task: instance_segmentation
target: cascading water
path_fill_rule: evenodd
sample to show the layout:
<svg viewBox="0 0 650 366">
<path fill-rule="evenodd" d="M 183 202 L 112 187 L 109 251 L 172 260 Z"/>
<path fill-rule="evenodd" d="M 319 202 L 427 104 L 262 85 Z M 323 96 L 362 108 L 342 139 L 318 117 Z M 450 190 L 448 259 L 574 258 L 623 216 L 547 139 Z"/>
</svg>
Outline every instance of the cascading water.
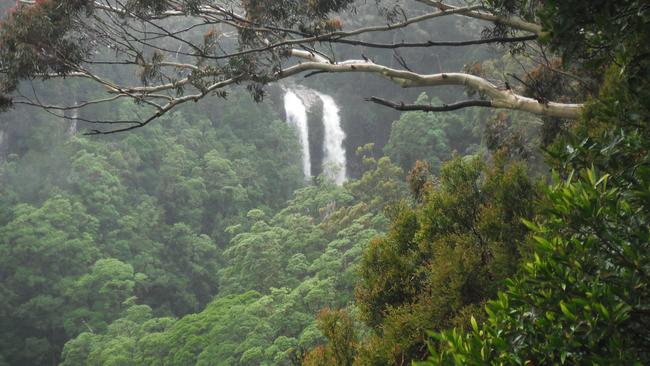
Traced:
<svg viewBox="0 0 650 366">
<path fill-rule="evenodd" d="M 284 103 L 287 122 L 291 125 L 296 128 L 302 149 L 302 166 L 305 179 L 309 179 L 311 176 L 311 160 L 309 146 L 309 139 L 307 119 L 307 110 L 305 105 L 301 99 L 296 94 L 291 91 L 287 91 L 284 97 Z"/>
<path fill-rule="evenodd" d="M 77 125 L 79 114 L 79 109 L 77 108 L 76 107 L 79 103 L 75 102 L 75 108 L 72 111 L 70 118 L 70 124 L 67 130 L 67 135 L 71 136 L 75 135 L 77 131 Z"/>
<path fill-rule="evenodd" d="M 284 99 L 287 122 L 296 129 L 302 149 L 303 171 L 306 180 L 312 176 L 311 168 L 312 164 L 310 150 L 310 136 L 308 116 L 308 112 L 319 99 L 322 104 L 322 117 L 320 121 L 323 127 L 322 144 L 322 171 L 339 185 L 346 181 L 347 176 L 346 167 L 346 152 L 343 143 L 346 136 L 341 127 L 340 112 L 339 108 L 332 97 L 301 86 L 297 91 L 287 90 Z M 318 133 L 319 128 L 315 128 L 314 132 Z"/>
<path fill-rule="evenodd" d="M 346 179 L 346 153 L 342 142 L 345 138 L 345 134 L 341 127 L 340 120 L 340 110 L 331 96 L 318 93 L 317 94 L 323 104 L 324 141 L 323 146 L 324 157 L 323 160 L 323 166 L 325 174 L 331 178 L 340 186 Z"/>
<path fill-rule="evenodd" d="M 4 130 L 0 130 L 0 162 L 3 162 L 5 158 L 7 150 L 8 135 Z"/>
</svg>

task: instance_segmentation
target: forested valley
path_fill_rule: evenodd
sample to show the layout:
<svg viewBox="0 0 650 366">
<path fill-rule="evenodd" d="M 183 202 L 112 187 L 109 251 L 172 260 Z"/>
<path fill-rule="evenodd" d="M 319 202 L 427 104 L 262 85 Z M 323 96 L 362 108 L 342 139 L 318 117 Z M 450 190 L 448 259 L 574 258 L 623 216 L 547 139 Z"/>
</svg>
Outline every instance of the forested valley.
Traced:
<svg viewBox="0 0 650 366">
<path fill-rule="evenodd" d="M 44 0 L 28 1 L 0 0 L 0 277 L 0 366 L 96 366 L 275 365 L 279 366 L 488 365 L 650 365 L 650 4 L 642 0 L 496 0 L 466 1 L 402 0 Z"/>
</svg>

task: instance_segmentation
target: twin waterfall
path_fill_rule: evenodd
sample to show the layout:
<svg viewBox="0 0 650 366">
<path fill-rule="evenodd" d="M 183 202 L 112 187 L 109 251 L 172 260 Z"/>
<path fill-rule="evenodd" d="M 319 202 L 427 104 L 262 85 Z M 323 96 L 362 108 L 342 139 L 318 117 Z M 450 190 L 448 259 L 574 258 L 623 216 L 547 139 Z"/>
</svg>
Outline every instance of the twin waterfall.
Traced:
<svg viewBox="0 0 650 366">
<path fill-rule="evenodd" d="M 322 103 L 323 144 L 322 149 L 323 154 L 322 165 L 323 173 L 340 185 L 346 180 L 346 152 L 343 143 L 345 136 L 340 123 L 340 110 L 331 96 L 322 94 L 311 90 L 292 91 L 288 90 L 284 97 L 284 101 L 287 123 L 296 129 L 302 149 L 302 167 L 305 178 L 309 179 L 312 175 L 312 159 L 310 151 L 308 115 L 309 110 L 316 100 Z"/>
</svg>

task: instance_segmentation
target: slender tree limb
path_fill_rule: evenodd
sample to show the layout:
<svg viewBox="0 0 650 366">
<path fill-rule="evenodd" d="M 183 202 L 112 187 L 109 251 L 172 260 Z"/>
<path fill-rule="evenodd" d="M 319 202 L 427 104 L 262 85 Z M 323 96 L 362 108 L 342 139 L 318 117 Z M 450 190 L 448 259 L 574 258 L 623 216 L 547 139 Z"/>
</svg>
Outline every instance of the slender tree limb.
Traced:
<svg viewBox="0 0 650 366">
<path fill-rule="evenodd" d="M 69 110 L 80 109 L 87 106 L 95 104 L 99 104 L 109 102 L 116 100 L 120 98 L 126 97 L 126 95 L 116 95 L 111 97 L 84 102 L 73 106 L 47 105 L 43 104 L 39 102 L 35 102 L 24 96 L 25 100 L 18 100 L 13 102 L 14 104 L 19 105 L 24 105 L 46 109 L 51 110 L 58 110 L 65 111 Z"/>
<path fill-rule="evenodd" d="M 244 50 L 223 55 L 216 56 L 204 55 L 205 58 L 218 60 L 247 55 L 266 52 L 274 49 L 302 44 L 307 44 L 321 42 L 344 43 L 353 44 L 345 40 L 345 38 L 366 33 L 379 32 L 387 31 L 404 28 L 410 25 L 434 18 L 456 14 L 462 14 L 472 10 L 482 8 L 479 6 L 469 6 L 446 11 L 438 11 L 407 19 L 401 22 L 378 26 L 371 26 L 349 31 L 337 31 L 314 36 L 289 39 L 273 43 L 266 43 L 266 46 Z M 188 54 L 193 56 L 197 55 Z"/>
<path fill-rule="evenodd" d="M 397 110 L 402 111 L 416 111 L 441 112 L 452 111 L 469 107 L 492 107 L 492 103 L 490 101 L 482 100 L 470 100 L 458 102 L 450 104 L 444 104 L 441 106 L 437 106 L 422 104 L 406 104 L 402 102 L 398 103 L 377 97 L 373 96 L 365 99 L 365 100 Z"/>
<path fill-rule="evenodd" d="M 497 43 L 512 43 L 529 41 L 537 39 L 537 35 L 536 34 L 518 37 L 499 37 L 462 41 L 436 41 L 414 42 L 380 43 L 369 42 L 358 40 L 344 39 L 340 39 L 336 41 L 338 43 L 376 48 L 388 49 L 407 48 L 419 48 L 440 46 L 459 47 L 464 46 Z"/>
<path fill-rule="evenodd" d="M 208 87 L 199 94 L 188 95 L 186 96 L 173 99 L 163 106 L 155 113 L 143 121 L 128 127 L 103 131 L 96 129 L 84 134 L 87 135 L 104 135 L 130 131 L 139 128 L 143 127 L 160 117 L 179 105 L 192 101 L 197 102 L 202 99 L 207 95 L 219 89 L 237 83 L 241 80 L 241 76 L 237 76 L 226 80 L 214 83 Z"/>
<path fill-rule="evenodd" d="M 540 37 L 546 34 L 543 30 L 541 25 L 523 20 L 519 17 L 510 17 L 494 15 L 488 12 L 472 10 L 473 11 L 465 11 L 457 14 L 464 16 L 487 21 L 506 25 L 512 28 L 533 33 Z M 430 0 L 415 0 L 419 2 L 438 9 L 443 12 L 448 11 L 454 11 L 462 8 L 443 3 L 442 1 Z"/>
</svg>

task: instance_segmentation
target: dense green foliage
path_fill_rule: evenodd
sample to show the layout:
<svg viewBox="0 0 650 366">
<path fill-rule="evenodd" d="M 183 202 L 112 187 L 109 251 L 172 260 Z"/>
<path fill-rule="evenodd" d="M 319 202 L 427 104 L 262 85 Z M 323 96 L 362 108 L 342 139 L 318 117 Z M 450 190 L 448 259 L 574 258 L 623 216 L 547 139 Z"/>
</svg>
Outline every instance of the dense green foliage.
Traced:
<svg viewBox="0 0 650 366">
<path fill-rule="evenodd" d="M 650 360 L 648 349 L 648 273 L 650 269 L 649 196 L 649 119 L 648 8 L 639 2 L 602 2 L 595 4 L 576 1 L 556 2 L 545 2 L 539 12 L 550 32 L 551 44 L 586 75 L 595 75 L 608 68 L 598 95 L 589 102 L 585 115 L 548 148 L 548 160 L 556 170 L 553 184 L 543 190 L 541 200 L 535 202 L 536 219 L 529 221 L 520 216 L 502 229 L 514 248 L 524 249 L 524 262 L 519 267 L 515 256 L 509 256 L 511 267 L 495 276 L 489 272 L 490 266 L 465 266 L 472 256 L 462 254 L 460 262 L 453 251 L 433 253 L 426 240 L 440 241 L 420 231 L 423 222 L 440 223 L 432 233 L 440 235 L 440 229 L 464 223 L 464 205 L 452 200 L 452 218 L 445 221 L 445 210 L 430 210 L 423 214 L 405 212 L 402 216 L 393 216 L 392 227 L 386 239 L 373 241 L 362 262 L 357 297 L 361 317 L 372 330 L 366 338 L 354 334 L 345 314 L 327 315 L 322 321 L 329 343 L 309 354 L 306 359 L 310 365 L 371 365 L 403 364 L 425 357 L 423 330 L 452 330 L 430 333 L 435 337 L 428 346 L 431 357 L 421 365 L 444 365 L 647 364 Z M 490 2 L 505 14 L 517 13 L 530 20 L 535 15 L 524 11 L 524 2 Z M 426 208 L 428 198 L 422 195 L 426 175 L 416 171 L 411 176 L 411 189 Z M 503 195 L 506 209 L 516 207 L 518 189 L 505 188 Z M 523 223 L 531 230 L 531 235 L 519 235 L 512 230 Z M 425 129 L 408 137 L 415 142 L 427 137 Z M 499 285 L 506 287 L 482 310 L 482 302 L 495 295 Z M 445 186 L 447 172 L 443 169 L 435 186 Z M 337 357 L 342 351 L 353 352 L 353 359 Z M 480 231 L 464 224 L 466 236 Z M 497 216 L 494 223 L 505 224 L 507 216 Z M 565 35 L 578 29 L 581 36 L 573 38 Z M 461 196 L 472 203 L 472 195 L 465 192 Z M 417 260 L 422 260 L 425 268 L 417 271 Z M 464 246 L 450 246 L 457 252 Z M 331 319 L 340 319 L 333 327 Z M 518 268 L 517 274 L 505 281 Z M 479 190 L 489 195 L 490 190 Z"/>
<path fill-rule="evenodd" d="M 67 126 L 55 126 L 45 113 L 12 114 L 0 129 L 0 256 L 0 365 L 308 365 L 539 365 L 554 364 L 641 365 L 650 363 L 650 294 L 648 284 L 650 269 L 650 39 L 649 8 L 645 1 L 565 1 L 486 0 L 485 8 L 503 16 L 515 15 L 544 24 L 541 40 L 559 57 L 525 75 L 526 92 L 545 104 L 544 95 L 557 98 L 590 96 L 579 121 L 545 120 L 557 127 L 534 138 L 512 126 L 541 122 L 535 117 L 473 110 L 443 114 L 407 112 L 395 117 L 387 144 L 377 151 L 371 143 L 358 149 L 355 170 L 359 178 L 338 186 L 323 176 L 304 183 L 299 167 L 299 146 L 293 132 L 269 104 L 254 105 L 240 88 L 216 105 L 180 109 L 164 116 L 158 124 L 126 134 L 97 139 L 75 136 Z M 8 104 L 1 94 L 13 91 L 21 80 L 43 72 L 66 73 L 67 66 L 47 57 L 49 48 L 69 49 L 72 60 L 87 52 L 85 41 L 70 37 L 74 14 L 94 12 L 88 1 L 48 0 L 12 14 L 0 27 L 0 51 L 4 74 L 0 84 L 0 110 Z M 338 29 L 328 14 L 347 7 L 352 1 L 244 1 L 249 20 L 297 27 L 308 34 Z M 486 63 L 469 63 L 466 71 L 485 76 L 521 67 L 513 58 L 499 56 Z M 233 58 L 220 76 L 246 71 L 263 81 L 265 65 L 253 65 L 250 58 Z M 164 8 L 162 1 L 127 1 L 128 10 L 156 15 Z M 374 114 L 349 131 L 353 142 L 369 141 Z M 89 114 L 131 115 L 135 106 L 119 101 L 117 111 L 91 107 Z M 552 174 L 546 175 L 533 144 L 541 140 Z M 323 86 L 351 96 L 354 83 L 338 81 Z M 509 33 L 499 22 L 484 32 L 485 37 Z M 422 94 L 416 103 L 441 105 L 440 99 Z M 365 105 L 351 112 L 350 126 L 367 111 Z M 88 92 L 82 84 L 73 84 L 75 101 Z M 184 0 L 183 6 L 196 9 L 202 0 Z M 255 34 L 240 33 L 242 41 L 255 43 Z M 559 86 L 561 72 L 573 82 Z M 34 30 L 51 29 L 44 39 Z M 58 90 L 42 91 L 56 100 Z M 4 130 L 11 131 L 12 141 L 5 142 Z M 512 53 L 528 51 L 513 44 Z"/>
<path fill-rule="evenodd" d="M 253 364 L 286 365 L 293 359 L 300 359 L 302 352 L 323 340 L 314 316 L 323 307 L 341 308 L 351 304 L 356 270 L 361 254 L 371 239 L 384 229 L 387 221 L 382 214 L 370 209 L 373 203 L 381 205 L 404 190 L 400 183 L 400 170 L 384 159 L 375 163 L 360 181 L 351 183 L 346 190 L 327 181 L 297 191 L 287 207 L 269 219 L 260 209 L 251 210 L 241 223 L 225 230 L 236 234 L 223 254 L 224 266 L 219 272 L 219 294 L 202 312 L 175 320 L 168 318 L 152 318 L 151 308 L 135 305 L 125 311 L 122 318 L 113 322 L 106 333 L 85 332 L 66 344 L 63 354 L 63 365 L 249 365 Z M 377 196 L 382 202 L 363 200 L 369 198 L 367 192 L 385 193 Z M 380 182 L 384 187 L 373 185 Z"/>
<path fill-rule="evenodd" d="M 302 364 L 305 366 L 341 366 L 350 365 L 354 362 L 355 356 L 355 350 L 358 340 L 354 319 L 344 310 L 331 310 L 326 308 L 321 311 L 318 317 L 318 327 L 328 340 L 327 346 L 320 345 L 305 355 Z"/>
<path fill-rule="evenodd" d="M 535 234 L 535 257 L 522 267 L 521 273 L 508 282 L 508 289 L 486 307 L 489 317 L 483 328 L 476 327 L 466 335 L 454 329 L 439 336 L 446 346 L 441 353 L 435 352 L 430 364 L 484 365 L 489 364 L 645 364 L 650 361 L 647 336 L 649 291 L 647 274 L 650 267 L 649 205 L 650 169 L 648 154 L 647 104 L 639 104 L 640 100 L 626 92 L 619 73 L 612 73 L 600 99 L 591 106 L 590 114 L 583 122 L 591 136 L 558 156 L 565 163 L 563 172 L 568 174 L 567 178 L 556 177 L 556 184 L 547 189 L 541 210 L 542 214 L 536 223 L 529 223 Z M 638 119 L 630 115 L 630 111 L 642 112 L 645 118 Z M 630 117 L 642 125 L 625 126 Z"/>
<path fill-rule="evenodd" d="M 242 220 L 250 209 L 270 210 L 279 207 L 301 180 L 296 166 L 298 149 L 292 132 L 283 121 L 268 119 L 274 113 L 266 106 L 242 109 L 235 99 L 222 112 L 223 120 L 213 121 L 180 112 L 174 116 L 173 125 L 100 141 L 71 137 L 49 124 L 32 124 L 33 141 L 26 153 L 10 155 L 2 167 L 2 228 L 0 232 L 0 290 L 3 300 L 0 306 L 1 321 L 0 351 L 9 364 L 50 364 L 56 361 L 63 343 L 83 331 L 101 332 L 127 308 L 123 301 L 135 296 L 138 302 L 147 304 L 159 315 L 181 315 L 201 310 L 219 290 L 218 272 L 223 264 L 222 248 L 231 238 L 223 229 Z M 37 135 L 49 131 L 50 136 L 39 145 Z"/>
<path fill-rule="evenodd" d="M 424 165 L 418 165 L 424 172 L 415 170 L 410 174 L 412 183 L 416 174 L 425 177 L 410 186 L 423 185 L 413 191 L 419 192 L 418 203 L 414 208 L 403 203 L 390 210 L 392 225 L 386 236 L 374 239 L 364 254 L 360 267 L 356 296 L 361 318 L 372 331 L 367 338 L 348 351 L 355 354 L 355 364 L 368 365 L 405 364 L 426 356 L 426 330 L 469 325 L 470 318 L 479 314 L 482 302 L 494 296 L 506 278 L 513 273 L 524 249 L 518 246 L 529 232 L 520 220 L 531 217 L 536 190 L 521 164 L 500 161 L 487 165 L 474 156 L 464 160 L 456 159 L 444 165 L 434 184 Z M 308 357 L 316 364 L 327 364 L 326 359 L 318 360 L 318 349 Z M 352 344 L 338 346 L 349 349 Z M 321 357 L 328 357 L 325 351 Z"/>
<path fill-rule="evenodd" d="M 546 16 L 553 15 L 553 32 L 589 25 L 584 35 L 588 41 L 554 35 L 554 46 L 572 56 L 591 53 L 586 60 L 601 67 L 616 58 L 615 64 L 610 66 L 598 96 L 591 101 L 582 120 L 574 126 L 571 133 L 558 141 L 550 150 L 550 158 L 558 172 L 553 185 L 546 189 L 537 220 L 527 224 L 534 232 L 534 255 L 508 283 L 507 289 L 485 307 L 489 316 L 482 327 L 475 323 L 468 333 L 456 329 L 436 335 L 443 347 L 438 350 L 432 347 L 432 356 L 426 365 L 474 365 L 611 364 L 641 365 L 650 362 L 648 326 L 650 235 L 649 231 L 650 195 L 649 125 L 650 113 L 648 109 L 650 64 L 648 60 L 648 8 L 639 2 L 602 2 L 599 7 L 575 1 L 548 3 Z M 571 12 L 579 10 L 580 16 L 575 18 Z"/>
<path fill-rule="evenodd" d="M 450 159 L 452 153 L 467 155 L 475 153 L 478 149 L 480 141 L 478 131 L 480 124 L 476 114 L 469 112 L 440 114 L 417 111 L 403 113 L 398 121 L 393 122 L 389 139 L 384 151 L 393 161 L 406 171 L 412 168 L 417 160 L 427 161 L 434 171 L 438 172 L 442 163 Z M 427 95 L 423 93 L 416 101 L 417 105 L 429 103 Z M 430 104 L 441 106 L 442 102 L 434 97 Z"/>
</svg>

